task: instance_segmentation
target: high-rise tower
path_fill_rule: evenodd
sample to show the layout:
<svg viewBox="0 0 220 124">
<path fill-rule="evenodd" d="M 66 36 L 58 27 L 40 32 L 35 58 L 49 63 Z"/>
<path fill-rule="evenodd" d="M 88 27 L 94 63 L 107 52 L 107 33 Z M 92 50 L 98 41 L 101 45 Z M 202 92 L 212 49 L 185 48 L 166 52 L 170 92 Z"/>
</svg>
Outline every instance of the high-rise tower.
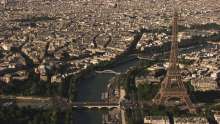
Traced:
<svg viewBox="0 0 220 124">
<path fill-rule="evenodd" d="M 190 99 L 186 89 L 183 82 L 182 82 L 179 65 L 178 64 L 178 48 L 177 33 L 177 29 L 178 13 L 176 12 L 174 12 L 173 22 L 172 33 L 172 39 L 170 56 L 169 61 L 169 67 L 168 67 L 166 76 L 161 85 L 161 89 L 160 90 L 153 100 L 154 103 L 157 104 L 167 105 L 169 100 L 172 98 L 177 98 L 182 102 L 180 103 L 185 103 L 188 108 L 190 112 L 195 112 L 196 110 Z"/>
</svg>

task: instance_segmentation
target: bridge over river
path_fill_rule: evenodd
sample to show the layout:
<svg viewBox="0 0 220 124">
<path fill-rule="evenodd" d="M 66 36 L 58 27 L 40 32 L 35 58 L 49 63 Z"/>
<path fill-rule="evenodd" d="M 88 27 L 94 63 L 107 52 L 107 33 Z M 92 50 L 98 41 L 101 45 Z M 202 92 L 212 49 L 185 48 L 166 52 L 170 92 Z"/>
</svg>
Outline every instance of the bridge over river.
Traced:
<svg viewBox="0 0 220 124">
<path fill-rule="evenodd" d="M 94 71 L 97 73 L 102 73 L 111 74 L 120 75 L 122 73 L 111 70 L 104 70 L 102 71 Z"/>
<path fill-rule="evenodd" d="M 90 108 L 88 109 L 93 108 L 100 108 L 98 109 L 105 108 L 111 109 L 114 108 L 120 108 L 120 104 L 119 103 L 115 103 L 103 102 L 74 102 L 70 104 L 72 105 L 71 106 L 74 108 Z"/>
<path fill-rule="evenodd" d="M 125 111 L 126 110 L 122 109 L 122 107 L 118 101 L 118 103 L 114 102 L 115 103 L 107 102 L 73 102 L 71 103 L 72 107 L 77 108 L 90 108 L 88 109 L 95 108 L 101 109 L 104 108 L 111 109 L 116 108 L 120 109 L 121 121 L 122 124 L 126 124 L 125 115 Z"/>
</svg>

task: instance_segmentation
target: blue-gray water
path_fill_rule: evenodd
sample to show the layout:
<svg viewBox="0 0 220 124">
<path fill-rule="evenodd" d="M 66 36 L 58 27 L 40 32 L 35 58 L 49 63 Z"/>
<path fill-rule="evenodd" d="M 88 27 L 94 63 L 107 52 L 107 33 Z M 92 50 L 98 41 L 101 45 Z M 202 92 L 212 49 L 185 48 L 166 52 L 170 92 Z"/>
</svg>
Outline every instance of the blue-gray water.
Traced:
<svg viewBox="0 0 220 124">
<path fill-rule="evenodd" d="M 89 77 L 81 81 L 80 84 L 77 89 L 78 89 L 77 101 L 100 101 L 101 99 L 101 93 L 105 91 L 106 91 L 107 86 L 108 82 L 114 75 L 112 74 L 94 74 L 93 76 L 89 76 Z M 74 124 L 102 124 L 102 115 L 107 112 L 102 111 L 92 110 L 81 110 L 77 109 L 74 114 L 75 122 Z M 131 67 L 136 65 L 138 61 L 139 60 L 134 60 L 121 64 L 120 64 L 116 67 L 110 69 L 113 70 L 117 72 L 125 72 Z"/>
</svg>

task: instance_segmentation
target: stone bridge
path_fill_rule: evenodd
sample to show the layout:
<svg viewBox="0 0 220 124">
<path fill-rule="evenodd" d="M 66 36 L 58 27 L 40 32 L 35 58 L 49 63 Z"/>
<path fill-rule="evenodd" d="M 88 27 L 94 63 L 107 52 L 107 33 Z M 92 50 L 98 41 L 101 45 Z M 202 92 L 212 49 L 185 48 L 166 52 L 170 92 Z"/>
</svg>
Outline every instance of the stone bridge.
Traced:
<svg viewBox="0 0 220 124">
<path fill-rule="evenodd" d="M 116 108 L 120 108 L 120 104 L 119 103 L 115 103 L 103 102 L 73 102 L 72 105 L 73 108 L 87 108 L 91 109 L 92 108 L 99 108 L 97 109 L 105 108 L 109 109 Z"/>
<path fill-rule="evenodd" d="M 103 71 L 94 71 L 97 73 L 107 73 L 111 74 L 120 75 L 121 73 L 113 71 L 114 70 L 105 70 Z"/>
</svg>

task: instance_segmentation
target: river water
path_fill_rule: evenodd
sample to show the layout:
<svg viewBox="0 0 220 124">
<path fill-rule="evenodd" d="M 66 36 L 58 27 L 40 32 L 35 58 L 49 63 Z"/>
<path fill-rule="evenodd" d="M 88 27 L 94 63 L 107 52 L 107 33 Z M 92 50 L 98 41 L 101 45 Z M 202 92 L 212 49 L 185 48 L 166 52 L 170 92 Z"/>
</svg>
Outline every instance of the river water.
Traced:
<svg viewBox="0 0 220 124">
<path fill-rule="evenodd" d="M 87 76 L 89 77 L 83 80 L 79 83 L 80 85 L 76 88 L 78 89 L 77 94 L 77 101 L 100 101 L 101 99 L 101 93 L 105 91 L 106 91 L 108 82 L 113 76 L 114 78 L 114 74 L 93 74 L 96 72 L 93 72 L 92 76 Z M 84 110 L 76 109 L 74 115 L 74 124 L 102 124 L 102 115 L 105 113 L 107 113 L 107 111 L 101 110 L 88 110 L 82 109 Z M 122 64 L 117 65 L 117 67 L 109 68 L 112 70 L 116 72 L 120 72 L 123 73 L 127 71 L 130 67 L 137 65 L 138 61 L 138 59 L 136 59 L 134 60 L 128 61 Z M 122 58 L 121 61 L 124 59 L 126 60 L 132 57 L 126 57 L 126 58 Z"/>
</svg>

